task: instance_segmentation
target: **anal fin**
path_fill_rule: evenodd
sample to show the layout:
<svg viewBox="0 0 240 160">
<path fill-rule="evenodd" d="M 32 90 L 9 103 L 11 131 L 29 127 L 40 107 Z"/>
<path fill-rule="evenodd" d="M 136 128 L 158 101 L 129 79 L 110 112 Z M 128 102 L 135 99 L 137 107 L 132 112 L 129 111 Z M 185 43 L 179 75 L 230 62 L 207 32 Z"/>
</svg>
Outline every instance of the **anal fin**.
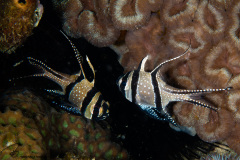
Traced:
<svg viewBox="0 0 240 160">
<path fill-rule="evenodd" d="M 80 109 L 79 109 L 71 104 L 69 103 L 60 104 L 55 101 L 51 102 L 53 103 L 59 107 L 60 108 L 66 111 L 66 112 L 78 115 L 82 115 Z"/>
</svg>

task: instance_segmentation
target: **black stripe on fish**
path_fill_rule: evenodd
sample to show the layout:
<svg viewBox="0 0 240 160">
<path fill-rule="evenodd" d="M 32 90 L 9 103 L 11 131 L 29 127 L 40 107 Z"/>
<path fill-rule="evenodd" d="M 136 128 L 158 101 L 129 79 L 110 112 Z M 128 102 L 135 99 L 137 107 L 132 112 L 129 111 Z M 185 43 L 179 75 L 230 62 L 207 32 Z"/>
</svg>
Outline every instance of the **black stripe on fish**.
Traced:
<svg viewBox="0 0 240 160">
<path fill-rule="evenodd" d="M 132 102 L 135 103 L 136 103 L 136 99 L 135 95 L 136 97 L 138 83 L 139 75 L 140 70 L 136 70 L 133 72 L 131 85 L 132 97 Z"/>
<path fill-rule="evenodd" d="M 138 67 L 138 69 L 133 72 L 131 85 L 132 97 L 132 102 L 135 103 L 136 103 L 137 90 L 139 78 L 139 73 L 141 70 L 145 70 L 144 69 L 145 62 L 144 59 L 142 59 Z"/>
<path fill-rule="evenodd" d="M 91 102 L 93 98 L 96 94 L 97 93 L 99 92 L 96 87 L 94 87 L 89 91 L 88 92 L 82 103 L 81 109 L 80 109 L 82 114 L 84 115 L 85 112 L 87 107 L 88 107 L 89 103 Z"/>
<path fill-rule="evenodd" d="M 160 112 L 162 110 L 161 101 L 160 91 L 159 88 L 157 80 L 157 75 L 156 77 L 157 72 L 158 71 L 154 72 L 151 74 L 152 81 L 152 85 L 154 90 L 155 98 L 155 103 L 156 107 Z"/>
<path fill-rule="evenodd" d="M 84 78 L 82 74 L 81 75 L 81 76 L 77 78 L 75 82 L 70 84 L 66 87 L 66 91 L 65 95 L 66 99 L 69 99 L 70 94 L 76 84 L 80 83 Z"/>
<path fill-rule="evenodd" d="M 127 82 L 130 72 L 129 72 L 122 77 L 122 81 L 120 85 L 120 90 L 123 94 L 124 92 L 124 97 L 125 95 L 125 87 L 127 83 Z"/>
<path fill-rule="evenodd" d="M 103 101 L 103 97 L 104 96 L 100 95 L 97 102 L 96 103 L 94 107 L 92 118 L 92 119 L 96 119 L 99 114 L 99 108 L 101 107 L 102 99 Z"/>
</svg>

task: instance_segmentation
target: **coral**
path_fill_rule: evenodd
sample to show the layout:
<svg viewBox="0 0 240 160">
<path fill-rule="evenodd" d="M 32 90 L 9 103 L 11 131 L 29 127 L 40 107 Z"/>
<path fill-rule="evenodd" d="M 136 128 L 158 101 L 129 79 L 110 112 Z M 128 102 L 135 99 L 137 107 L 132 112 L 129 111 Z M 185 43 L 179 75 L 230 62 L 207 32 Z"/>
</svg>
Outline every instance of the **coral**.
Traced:
<svg viewBox="0 0 240 160">
<path fill-rule="evenodd" d="M 0 157 L 1 159 L 18 158 L 23 158 L 23 156 L 27 159 L 31 159 L 31 157 L 39 157 L 43 156 L 46 152 L 42 143 L 42 137 L 37 128 L 35 124 L 30 118 L 24 117 L 21 111 L 19 110 L 14 111 L 7 107 L 6 111 L 2 113 L 0 113 L 0 146 L 0 153 L 1 151 Z"/>
<path fill-rule="evenodd" d="M 53 127 L 52 132 L 53 133 L 59 132 L 58 142 L 60 143 L 61 149 L 64 152 L 69 151 L 69 149 L 74 150 L 77 155 L 82 155 L 82 157 L 91 157 L 107 159 L 117 158 L 118 159 L 127 159 L 127 152 L 123 150 L 116 144 L 110 142 L 110 132 L 106 129 L 102 129 L 98 124 L 91 121 L 87 120 L 82 117 L 70 115 L 66 113 L 63 114 L 52 114 L 51 118 Z M 54 139 L 52 139 L 53 144 L 54 143 Z M 54 135 L 52 137 L 56 138 Z M 52 140 L 50 138 L 49 142 Z"/>
<path fill-rule="evenodd" d="M 218 112 L 184 103 L 178 103 L 173 106 L 173 116 L 180 125 L 194 128 L 198 136 L 202 139 L 208 142 L 224 141 L 240 155 L 239 142 L 239 120 L 240 116 L 239 109 L 240 67 L 239 42 L 239 18 L 240 0 L 232 0 L 220 1 L 214 0 L 210 1 L 206 0 L 199 1 L 195 0 L 180 1 L 180 0 L 159 1 L 135 0 L 130 2 L 114 0 L 107 3 L 105 9 L 106 18 L 102 17 L 101 22 L 109 21 L 104 25 L 109 25 L 124 34 L 119 37 L 120 41 L 115 37 L 111 43 L 106 43 L 102 46 L 111 46 L 117 50 L 122 64 L 127 72 L 135 69 L 146 55 L 150 55 L 150 59 L 147 63 L 147 70 L 152 70 L 160 63 L 181 54 L 188 49 L 189 54 L 183 58 L 170 63 L 164 68 L 168 83 L 179 88 L 194 89 L 220 88 L 233 87 L 232 91 L 208 94 L 204 97 L 206 101 L 219 108 Z M 69 35 L 74 36 L 82 34 L 86 37 L 83 33 L 78 31 L 86 29 L 86 23 L 84 28 L 79 25 L 83 25 L 76 16 L 85 12 L 98 13 L 96 9 L 100 2 L 92 1 L 69 0 L 58 4 L 58 8 L 62 12 L 64 19 L 64 29 Z M 77 2 L 82 10 L 76 9 L 71 11 L 67 8 Z M 88 23 L 90 27 L 94 26 L 91 32 L 94 32 L 99 26 Z M 150 5 L 153 2 L 159 5 Z M 95 45 L 96 43 L 85 38 Z M 94 17 L 97 18 L 98 14 Z"/>
<path fill-rule="evenodd" d="M 143 1 L 139 0 L 132 1 L 122 0 L 112 0 L 110 3 L 110 12 L 113 23 L 116 28 L 123 30 L 129 30 L 137 28 L 147 23 L 150 18 L 151 12 L 152 11 L 159 10 L 161 6 L 160 4 L 163 2 L 159 1 L 151 1 L 147 0 Z"/>
<path fill-rule="evenodd" d="M 53 2 L 58 11 L 62 13 L 63 21 L 63 30 L 69 35 L 73 37 L 78 38 L 83 36 L 90 42 L 95 45 L 101 47 L 110 45 L 114 43 L 118 38 L 120 34 L 120 30 L 131 30 L 140 27 L 148 22 L 150 18 L 151 11 L 157 11 L 161 7 L 162 1 L 138 0 L 131 1 L 123 0 L 114 0 L 110 1 L 102 0 L 92 0 L 88 1 L 84 0 L 63 0 L 61 1 L 53 0 Z"/>
<path fill-rule="evenodd" d="M 92 43 L 98 46 L 104 46 L 112 44 L 112 42 L 116 41 L 120 33 L 120 31 L 113 26 L 110 20 L 108 12 L 108 5 L 109 7 L 108 1 L 104 0 L 91 1 L 65 0 L 61 1 L 55 0 L 53 1 L 56 7 L 63 11 L 64 11 L 63 20 L 63 30 L 69 35 L 73 37 L 78 38 L 82 36 Z"/>
<path fill-rule="evenodd" d="M 152 61 L 152 59 L 157 60 L 160 58 L 158 53 L 164 50 L 165 50 L 166 54 L 167 52 L 166 48 L 163 47 L 161 39 L 158 37 L 150 36 L 153 35 L 161 35 L 164 31 L 163 26 L 159 23 L 161 23 L 157 15 L 152 15 L 149 23 L 138 30 L 128 31 L 125 38 L 126 45 L 129 51 L 122 56 L 121 61 L 122 65 L 125 67 L 125 71 L 130 71 L 134 69 L 136 69 L 139 64 L 139 58 L 133 55 L 137 51 L 139 57 L 143 57 L 147 54 L 152 55 L 148 58 Z M 152 69 L 157 63 L 158 62 L 151 63 L 150 64 L 148 60 L 146 70 Z M 141 45 L 138 44 L 143 44 Z"/>
<path fill-rule="evenodd" d="M 16 48 L 22 44 L 28 36 L 30 36 L 34 27 L 37 27 L 40 20 L 42 16 L 43 11 L 43 7 L 40 3 L 39 0 L 2 0 L 0 3 L 0 9 L 1 7 L 0 15 L 1 19 L 0 20 L 0 51 L 4 53 L 5 52 L 10 53 L 16 50 Z"/>
<path fill-rule="evenodd" d="M 181 53 L 180 49 L 186 50 L 189 45 L 189 39 L 191 39 L 191 45 L 189 58 L 169 68 L 168 73 L 173 81 L 182 87 L 191 89 L 202 88 L 224 88 L 228 86 L 233 87 L 233 91 L 215 94 L 209 94 L 205 96 L 207 100 L 219 108 L 219 112 L 214 112 L 206 109 L 182 103 L 175 105 L 173 109 L 175 117 L 181 125 L 194 126 L 199 137 L 204 140 L 209 142 L 222 141 L 226 141 L 228 145 L 238 153 L 240 153 L 238 144 L 239 140 L 239 125 L 237 115 L 238 107 L 236 103 L 238 99 L 236 95 L 237 94 L 239 87 L 233 83 L 239 83 L 237 79 L 240 70 L 239 66 L 240 58 L 238 52 L 238 45 L 234 45 L 233 41 L 237 38 L 236 31 L 234 34 L 230 32 L 232 29 L 230 24 L 238 22 L 236 20 L 232 22 L 232 17 L 236 16 L 235 14 L 237 5 L 240 2 L 234 1 L 233 6 L 229 3 L 219 4 L 215 2 L 209 3 L 202 1 L 196 9 L 196 13 L 192 19 L 185 22 L 176 29 L 170 29 L 169 34 L 169 44 L 174 50 L 173 52 Z M 212 16 L 205 16 L 210 14 Z"/>
<path fill-rule="evenodd" d="M 39 156 L 60 157 L 57 155 L 65 155 L 66 160 L 67 157 L 85 159 L 83 158 L 112 159 L 128 159 L 128 153 L 118 145 L 110 140 L 110 132 L 106 123 L 104 128 L 102 127 L 94 121 L 88 120 L 83 117 L 69 114 L 64 112 L 62 113 L 58 112 L 52 108 L 43 100 L 37 97 L 26 89 L 25 91 L 8 91 L 2 99 L 3 106 L 8 106 L 16 111 L 7 111 L 0 114 L 0 123 L 2 124 L 0 134 L 0 138 L 5 146 L 1 146 L 1 150 L 4 150 L 2 156 L 11 156 L 21 152 L 18 156 L 33 156 L 33 154 L 29 155 L 24 153 L 35 153 L 30 151 L 36 151 L 36 157 Z M 26 149 L 25 144 L 30 144 Z"/>
<path fill-rule="evenodd" d="M 14 91 L 10 90 L 5 92 L 3 97 L 2 98 L 1 104 L 2 104 L 5 106 L 10 106 L 14 108 L 16 108 L 20 110 L 24 113 L 24 115 L 33 119 L 35 119 L 37 115 L 41 114 L 45 115 L 50 114 L 50 109 L 49 111 L 50 106 L 43 100 L 34 95 L 33 93 L 27 90 L 23 90 L 19 91 L 19 90 Z"/>
</svg>

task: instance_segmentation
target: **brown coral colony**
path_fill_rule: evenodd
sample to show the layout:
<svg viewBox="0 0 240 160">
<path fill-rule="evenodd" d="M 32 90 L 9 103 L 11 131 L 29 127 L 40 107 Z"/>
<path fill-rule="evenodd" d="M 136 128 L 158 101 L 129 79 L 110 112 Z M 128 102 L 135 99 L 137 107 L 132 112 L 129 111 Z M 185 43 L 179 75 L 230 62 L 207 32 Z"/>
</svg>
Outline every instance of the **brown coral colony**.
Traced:
<svg viewBox="0 0 240 160">
<path fill-rule="evenodd" d="M 13 52 L 25 41 L 27 37 L 29 37 L 32 33 L 33 28 L 37 26 L 42 16 L 43 11 L 43 7 L 40 3 L 39 0 L 2 0 L 0 4 L 1 11 L 0 12 L 0 18 L 1 16 L 0 23 L 0 52 L 12 53 Z"/>
<path fill-rule="evenodd" d="M 37 159 L 52 159 L 49 155 L 55 156 L 63 153 L 67 154 L 64 159 L 67 159 L 69 153 L 69 159 L 88 159 L 127 159 L 128 155 L 125 149 L 110 140 L 110 131 L 102 128 L 101 126 L 93 121 L 87 120 L 80 116 L 73 115 L 66 113 L 60 113 L 54 110 L 49 111 L 50 106 L 42 99 L 39 98 L 27 90 L 23 90 L 19 91 L 9 91 L 2 99 L 0 106 L 6 110 L 0 112 L 0 159 L 23 159 L 27 157 L 26 159 L 34 159 L 31 157 L 40 157 Z"/>
<path fill-rule="evenodd" d="M 177 103 L 173 108 L 174 115 L 178 123 L 184 126 L 193 127 L 200 138 L 209 142 L 224 141 L 240 155 L 240 137 L 239 129 L 240 123 L 239 100 L 240 94 L 239 90 L 240 86 L 240 58 L 239 51 L 240 47 L 239 32 L 240 29 L 239 24 L 240 20 L 239 16 L 240 4 L 240 0 L 226 0 L 222 1 L 212 0 L 201 0 L 203 1 L 193 0 L 184 1 L 178 0 L 170 0 L 166 1 L 158 0 L 135 0 L 131 1 L 123 0 L 113 0 L 109 1 L 101 0 L 93 0 L 89 1 L 79 0 L 70 0 L 66 3 L 53 1 L 63 13 L 64 25 L 64 29 L 70 36 L 77 37 L 83 36 L 94 45 L 99 46 L 109 46 L 115 49 L 119 55 L 126 72 L 135 69 L 143 58 L 147 55 L 150 55 L 150 59 L 147 65 L 147 70 L 152 70 L 160 63 L 183 53 L 188 47 L 191 39 L 191 46 L 188 59 L 181 59 L 168 65 L 166 72 L 172 83 L 177 84 L 179 88 L 192 89 L 223 88 L 230 86 L 235 88 L 229 92 L 211 94 L 205 98 L 220 109 L 218 113 L 214 112 L 204 108 L 198 107 L 183 103 Z M 122 43 L 115 43 L 118 38 L 122 39 Z M 75 5 L 74 9 L 69 10 L 71 5 Z M 119 36 L 123 30 L 126 34 Z"/>
</svg>

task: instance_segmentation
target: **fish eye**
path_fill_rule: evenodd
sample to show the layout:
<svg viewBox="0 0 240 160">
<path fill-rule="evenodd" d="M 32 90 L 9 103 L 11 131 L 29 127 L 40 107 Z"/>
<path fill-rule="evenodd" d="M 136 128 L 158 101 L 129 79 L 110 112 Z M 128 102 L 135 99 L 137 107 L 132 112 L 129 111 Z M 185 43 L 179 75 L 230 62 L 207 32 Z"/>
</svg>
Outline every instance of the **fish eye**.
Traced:
<svg viewBox="0 0 240 160">
<path fill-rule="evenodd" d="M 121 85 L 125 86 L 127 83 L 127 81 L 123 80 L 125 81 L 121 81 L 120 85 Z"/>
<path fill-rule="evenodd" d="M 116 84 L 120 85 L 122 82 L 122 80 L 123 76 L 122 76 L 118 77 L 118 79 L 116 80 Z"/>
<path fill-rule="evenodd" d="M 124 75 L 119 77 L 117 81 L 118 86 L 120 87 L 120 85 L 124 85 L 125 86 L 127 82 L 127 79 L 130 73 L 129 71 L 128 73 L 124 74 Z"/>
<path fill-rule="evenodd" d="M 123 76 L 121 77 L 117 80 L 117 84 L 120 89 L 120 86 L 125 86 L 127 82 L 128 81 L 124 80 Z"/>
</svg>

